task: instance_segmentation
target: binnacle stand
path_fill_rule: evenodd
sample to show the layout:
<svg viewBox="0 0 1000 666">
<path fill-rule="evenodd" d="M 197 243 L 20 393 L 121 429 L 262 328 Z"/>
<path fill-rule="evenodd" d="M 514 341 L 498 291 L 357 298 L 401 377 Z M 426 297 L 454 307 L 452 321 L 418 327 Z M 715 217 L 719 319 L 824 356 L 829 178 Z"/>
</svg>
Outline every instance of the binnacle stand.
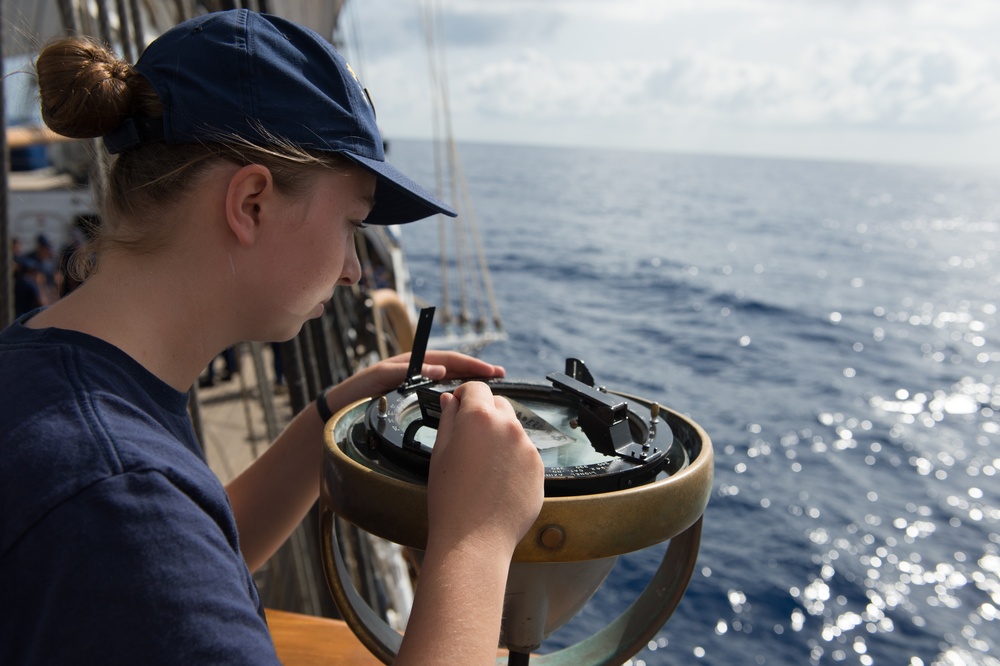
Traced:
<svg viewBox="0 0 1000 666">
<path fill-rule="evenodd" d="M 553 631 L 573 617 L 601 585 L 619 556 L 671 540 L 660 565 L 640 596 L 617 618 L 589 638 L 557 652 L 530 657 L 534 665 L 620 664 L 643 648 L 675 611 L 692 576 L 700 542 L 702 518 L 712 487 L 713 455 L 710 439 L 697 423 L 656 403 L 597 387 L 581 361 L 569 358 L 565 372 L 548 375 L 549 385 L 490 380 L 493 393 L 507 397 L 545 463 L 545 500 L 537 520 L 515 549 L 508 578 L 501 643 L 511 654 L 497 663 L 523 664 Z M 455 389 L 461 382 L 438 384 L 419 376 L 431 315 L 423 312 L 407 382 L 380 399 L 359 401 L 336 414 L 326 426 L 320 515 L 324 567 L 330 590 L 345 620 L 366 647 L 383 662 L 392 663 L 402 638 L 368 606 L 353 586 L 340 550 L 336 515 L 370 533 L 408 547 L 424 550 L 427 537 L 427 472 L 440 410 L 440 394 Z"/>
</svg>

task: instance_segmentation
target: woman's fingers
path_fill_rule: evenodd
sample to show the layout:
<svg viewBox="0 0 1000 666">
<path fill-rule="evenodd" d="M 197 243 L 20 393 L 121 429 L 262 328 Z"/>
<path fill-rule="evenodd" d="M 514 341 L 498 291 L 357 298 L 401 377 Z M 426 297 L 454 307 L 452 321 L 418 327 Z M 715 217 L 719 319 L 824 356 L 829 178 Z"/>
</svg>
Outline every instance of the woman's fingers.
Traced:
<svg viewBox="0 0 1000 666">
<path fill-rule="evenodd" d="M 543 465 L 536 449 L 519 423 L 514 409 L 506 399 L 494 395 L 487 384 L 471 380 L 459 386 L 451 397 L 443 399 L 441 423 L 432 456 L 429 484 L 429 504 L 432 534 L 447 544 L 456 544 L 471 537 L 497 546 L 513 548 L 537 516 L 542 500 Z"/>
<path fill-rule="evenodd" d="M 428 350 L 425 355 L 421 372 L 425 376 L 432 379 L 457 378 L 501 378 L 505 376 L 505 368 L 459 352 L 438 350 Z M 404 373 L 408 367 L 410 353 L 405 353 L 392 357 L 383 362 L 391 362 L 399 365 Z"/>
</svg>

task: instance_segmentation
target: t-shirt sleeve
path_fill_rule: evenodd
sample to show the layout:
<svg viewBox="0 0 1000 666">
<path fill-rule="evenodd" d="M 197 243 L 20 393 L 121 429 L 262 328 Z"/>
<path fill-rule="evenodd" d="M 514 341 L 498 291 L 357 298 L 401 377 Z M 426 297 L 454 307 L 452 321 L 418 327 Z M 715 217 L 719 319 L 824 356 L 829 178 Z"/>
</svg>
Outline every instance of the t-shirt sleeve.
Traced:
<svg viewBox="0 0 1000 666">
<path fill-rule="evenodd" d="M 49 512 L 0 559 L 0 615 L 11 620 L 0 623 L 0 663 L 203 664 L 278 664 L 266 624 L 258 613 L 256 592 L 242 559 L 212 516 L 159 472 L 124 473 L 95 483 Z"/>
</svg>

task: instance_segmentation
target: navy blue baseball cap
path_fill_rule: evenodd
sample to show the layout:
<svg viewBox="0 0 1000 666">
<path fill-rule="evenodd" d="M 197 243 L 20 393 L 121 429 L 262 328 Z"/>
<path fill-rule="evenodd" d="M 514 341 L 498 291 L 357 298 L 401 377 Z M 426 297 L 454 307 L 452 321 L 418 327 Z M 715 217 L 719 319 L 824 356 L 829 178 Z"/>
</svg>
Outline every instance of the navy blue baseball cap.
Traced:
<svg viewBox="0 0 1000 666">
<path fill-rule="evenodd" d="M 418 220 L 440 212 L 453 217 L 457 213 L 386 161 L 383 144 L 369 96 L 344 58 L 320 34 L 279 17 L 240 9 L 207 14 L 181 23 L 161 35 L 147 47 L 134 67 L 147 79 L 164 104 L 163 118 L 131 118 L 103 138 L 109 151 L 116 153 L 147 141 L 162 140 L 169 144 L 216 142 L 231 134 L 258 145 L 274 145 L 275 139 L 287 141 L 308 150 L 341 154 L 377 177 L 375 205 L 366 222 L 374 224 L 396 224 Z"/>
</svg>

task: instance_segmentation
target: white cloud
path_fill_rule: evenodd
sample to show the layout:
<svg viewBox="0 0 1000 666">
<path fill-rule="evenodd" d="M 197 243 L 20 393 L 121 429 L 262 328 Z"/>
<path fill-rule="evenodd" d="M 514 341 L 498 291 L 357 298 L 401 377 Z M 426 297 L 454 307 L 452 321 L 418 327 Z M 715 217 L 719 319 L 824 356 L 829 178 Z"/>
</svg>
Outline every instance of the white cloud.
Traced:
<svg viewBox="0 0 1000 666">
<path fill-rule="evenodd" d="M 798 69 L 796 98 L 800 100 L 813 99 L 824 103 L 814 116 L 806 116 L 803 120 L 833 124 L 938 129 L 957 128 L 992 124 L 1000 118 L 1000 60 L 995 55 L 985 56 L 953 40 L 934 43 L 906 43 L 892 42 L 862 45 L 840 43 L 819 47 L 804 54 L 803 66 Z"/>
<path fill-rule="evenodd" d="M 773 145 L 773 136 L 794 135 L 812 151 L 841 153 L 847 136 L 863 154 L 865 144 L 902 146 L 925 137 L 938 153 L 947 135 L 973 159 L 999 160 L 975 136 L 1000 133 L 1000 3 L 972 0 L 947 3 L 926 0 L 821 0 L 806 3 L 789 0 L 619 0 L 615 2 L 592 0 L 452 0 L 444 5 L 452 108 L 459 138 L 567 143 L 579 140 L 667 148 L 702 140 L 705 150 L 720 150 L 743 141 L 749 146 Z M 390 93 L 378 109 L 408 135 L 427 135 L 419 129 L 424 65 L 419 34 L 408 49 L 397 38 L 390 49 L 375 49 L 376 101 Z M 872 160 L 884 157 L 884 148 L 873 148 Z M 729 137 L 724 146 L 712 143 L 716 137 Z M 386 31 L 398 38 L 400 30 Z"/>
<path fill-rule="evenodd" d="M 562 58 L 532 50 L 482 66 L 452 68 L 452 90 L 463 107 L 524 119 L 555 117 L 602 118 L 643 112 L 676 114 L 682 117 L 705 117 L 759 125 L 903 127 L 937 129 L 996 123 L 1000 118 L 1000 62 L 955 43 L 919 44 L 888 43 L 869 45 L 830 43 L 806 49 L 793 63 L 779 65 L 693 53 L 654 62 L 627 61 L 595 63 Z"/>
</svg>

